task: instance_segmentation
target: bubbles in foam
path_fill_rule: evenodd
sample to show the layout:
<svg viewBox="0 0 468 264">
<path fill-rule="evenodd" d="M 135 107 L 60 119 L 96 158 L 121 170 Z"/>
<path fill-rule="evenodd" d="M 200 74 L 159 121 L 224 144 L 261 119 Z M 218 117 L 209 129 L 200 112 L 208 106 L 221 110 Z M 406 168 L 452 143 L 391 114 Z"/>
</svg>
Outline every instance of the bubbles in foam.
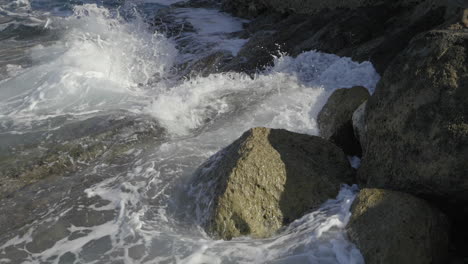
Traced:
<svg viewBox="0 0 468 264">
<path fill-rule="evenodd" d="M 133 23 L 123 23 L 118 16 L 112 15 L 107 9 L 89 4 L 75 7 L 73 16 L 66 18 L 55 18 L 50 27 L 67 29 L 61 41 L 49 46 L 38 46 L 32 50 L 32 57 L 36 64 L 16 78 L 3 81 L 0 85 L 3 91 L 0 100 L 0 112 L 4 114 L 51 114 L 77 112 L 93 109 L 104 109 L 108 107 L 118 107 L 120 103 L 127 103 L 133 98 L 144 95 L 146 86 L 156 79 L 160 79 L 166 77 L 175 59 L 177 52 L 172 44 L 162 35 L 150 33 L 142 29 L 137 20 Z"/>
</svg>

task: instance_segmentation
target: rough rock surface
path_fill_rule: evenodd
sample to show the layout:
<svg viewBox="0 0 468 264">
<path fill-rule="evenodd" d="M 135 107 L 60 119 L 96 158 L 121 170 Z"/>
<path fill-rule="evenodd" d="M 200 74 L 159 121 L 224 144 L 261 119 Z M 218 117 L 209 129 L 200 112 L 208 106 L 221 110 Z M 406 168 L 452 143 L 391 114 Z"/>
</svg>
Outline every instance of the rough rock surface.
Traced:
<svg viewBox="0 0 468 264">
<path fill-rule="evenodd" d="M 245 31 L 253 36 L 247 45 L 248 51 L 239 53 L 237 61 L 242 62 L 242 67 L 231 69 L 252 72 L 272 64 L 273 58 L 270 54 L 277 54 L 279 50 L 295 56 L 305 51 L 314 50 L 350 57 L 357 61 L 371 61 L 381 75 L 396 55 L 404 49 L 415 35 L 431 29 L 444 23 L 448 18 L 461 20 L 463 10 L 458 7 L 450 7 L 431 1 L 348 1 L 295 1 L 299 3 L 319 3 L 328 7 L 313 16 L 301 13 L 302 8 L 290 9 L 284 14 L 275 9 L 270 7 L 264 3 L 290 5 L 292 1 L 265 1 L 225 0 L 224 6 L 231 5 L 235 8 L 225 8 L 236 15 L 251 12 L 255 18 L 250 24 L 246 25 Z M 354 8 L 333 8 L 337 2 Z"/>
<path fill-rule="evenodd" d="M 294 133 L 288 131 L 264 128 L 255 128 L 244 133 L 242 137 L 211 158 L 197 170 L 189 193 L 196 199 L 198 217 L 207 217 L 200 219 L 208 232 L 217 237 L 225 239 L 246 235 L 257 237 L 268 237 L 284 225 L 289 223 L 315 208 L 328 199 L 336 196 L 342 183 L 349 183 L 353 181 L 353 171 L 343 152 L 331 143 L 318 137 Z"/>
<path fill-rule="evenodd" d="M 468 35 L 468 31 L 434 30 L 415 38 L 410 45 L 394 62 L 387 71 L 367 105 L 367 128 L 368 136 L 367 151 L 360 172 L 360 178 L 372 187 L 391 188 L 426 197 L 431 197 L 436 200 L 468 202 Z"/>
<path fill-rule="evenodd" d="M 353 123 L 352 118 L 355 111 L 362 103 L 368 99 L 370 95 L 367 89 L 361 86 L 358 86 L 347 89 L 345 88 L 336 90 L 329 98 L 327 102 L 320 112 L 317 120 L 320 131 L 320 135 L 326 139 L 331 141 L 343 149 L 346 154 L 353 156 L 361 156 L 362 152 L 359 140 L 354 134 Z"/>
<path fill-rule="evenodd" d="M 378 189 L 362 189 L 353 203 L 351 210 L 352 215 L 347 227 L 348 234 L 353 242 L 357 245 L 368 264 L 381 263 L 421 264 L 432 263 L 447 263 L 448 241 L 448 222 L 443 214 L 423 200 L 404 193 Z"/>
</svg>

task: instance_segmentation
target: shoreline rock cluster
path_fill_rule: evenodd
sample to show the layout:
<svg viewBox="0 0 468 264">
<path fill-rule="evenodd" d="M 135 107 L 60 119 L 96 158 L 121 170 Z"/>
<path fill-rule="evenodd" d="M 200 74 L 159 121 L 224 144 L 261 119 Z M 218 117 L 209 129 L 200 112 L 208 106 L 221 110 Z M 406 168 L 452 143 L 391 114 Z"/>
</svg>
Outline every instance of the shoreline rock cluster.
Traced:
<svg viewBox="0 0 468 264">
<path fill-rule="evenodd" d="M 312 166 L 313 161 L 347 155 L 362 156 L 362 164 L 353 183 L 359 183 L 362 189 L 352 207 L 352 217 L 347 228 L 349 237 L 360 249 L 367 263 L 463 263 L 468 261 L 466 237 L 468 230 L 465 224 L 468 214 L 468 2 L 455 0 L 441 1 L 423 0 L 405 1 L 327 1 L 315 0 L 303 1 L 225 0 L 220 2 L 223 10 L 238 16 L 252 19 L 237 36 L 245 36 L 250 38 L 242 50 L 220 67 L 221 71 L 255 72 L 272 63 L 272 55 L 279 49 L 293 56 L 309 50 L 316 50 L 350 57 L 358 61 L 370 60 L 382 77 L 373 95 L 369 95 L 364 88 L 340 89 L 333 93 L 318 118 L 322 141 L 330 140 L 329 150 L 324 150 L 312 144 L 310 148 L 303 142 L 318 140 L 314 137 L 264 128 L 255 128 L 248 131 L 239 139 L 201 166 L 195 174 L 192 191 L 201 191 L 200 186 L 210 183 L 212 196 L 199 204 L 209 207 L 209 216 L 203 223 L 209 233 L 218 238 L 230 239 L 237 236 L 265 237 L 272 234 L 283 225 L 294 220 L 285 215 L 293 215 L 297 218 L 324 200 L 323 196 L 307 202 L 319 188 L 317 176 L 335 185 L 335 196 L 339 185 L 335 179 L 341 179 Z M 296 197 L 285 206 L 278 206 L 288 184 L 297 188 Z M 283 135 L 275 141 L 286 142 L 283 148 L 276 148 L 268 133 Z M 334 143 L 341 149 L 339 154 L 329 156 Z M 290 163 L 282 157 L 294 157 L 295 163 Z M 310 194 L 299 191 L 305 186 L 310 189 Z M 301 173 L 307 180 L 296 178 Z M 329 170 L 336 170 L 338 161 Z M 302 209 L 295 208 L 298 202 Z M 287 210 L 297 210 L 294 214 Z"/>
</svg>

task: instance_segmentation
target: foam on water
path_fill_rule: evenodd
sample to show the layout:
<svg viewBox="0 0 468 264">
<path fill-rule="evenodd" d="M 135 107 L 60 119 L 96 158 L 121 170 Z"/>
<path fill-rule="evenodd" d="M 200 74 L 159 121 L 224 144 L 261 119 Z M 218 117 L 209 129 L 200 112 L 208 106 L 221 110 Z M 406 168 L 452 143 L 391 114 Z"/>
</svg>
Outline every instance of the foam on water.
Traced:
<svg viewBox="0 0 468 264">
<path fill-rule="evenodd" d="M 189 133 L 204 126 L 212 125 L 226 127 L 238 133 L 251 127 L 260 126 L 266 126 L 274 128 L 283 128 L 302 133 L 317 134 L 316 117 L 331 92 L 338 88 L 348 88 L 358 85 L 368 87 L 372 92 L 379 77 L 375 72 L 371 64 L 367 62 L 361 63 L 354 62 L 348 58 L 341 58 L 335 55 L 312 52 L 303 53 L 295 59 L 285 55 L 276 59 L 273 67 L 252 78 L 244 74 L 226 73 L 192 79 L 170 89 L 158 95 L 148 110 L 153 115 L 173 133 L 180 135 Z"/>
<path fill-rule="evenodd" d="M 152 34 L 147 31 L 139 20 L 132 23 L 123 23 L 119 17 L 110 13 L 107 9 L 92 4 L 75 7 L 73 16 L 65 18 L 54 18 L 48 27 L 60 30 L 66 30 L 61 40 L 50 46 L 37 46 L 29 51 L 34 65 L 17 76 L 4 80 L 0 84 L 0 113 L 4 115 L 25 116 L 76 113 L 84 111 L 121 107 L 130 107 L 128 103 L 138 106 L 137 98 L 147 94 L 149 84 L 157 80 L 162 84 L 161 78 L 166 77 L 174 62 L 177 52 L 169 40 L 157 33 Z"/>
<path fill-rule="evenodd" d="M 313 51 L 304 53 L 295 58 L 285 55 L 276 58 L 274 66 L 253 77 L 237 73 L 225 73 L 179 81 L 173 80 L 171 67 L 191 55 L 178 53 L 174 41 L 148 31 L 140 19 L 125 21 L 115 13 L 96 5 L 76 6 L 73 16 L 64 18 L 50 17 L 49 29 L 64 32 L 58 41 L 29 49 L 33 63 L 27 67 L 8 65 L 7 78 L 0 82 L 0 123 L 5 120 L 20 122 L 30 119 L 45 119 L 65 115 L 90 115 L 110 109 L 123 109 L 139 114 L 148 114 L 169 132 L 168 139 L 144 149 L 133 148 L 124 153 L 132 158 L 127 163 L 116 165 L 101 163 L 67 178 L 56 180 L 65 182 L 62 196 L 17 233 L 0 234 L 0 262 L 14 263 L 16 257 L 26 263 L 354 263 L 364 263 L 357 248 L 347 240 L 344 229 L 349 219 L 349 208 L 357 191 L 357 186 L 344 186 L 336 199 L 326 202 L 320 209 L 297 220 L 270 239 L 237 238 L 231 241 L 214 240 L 208 237 L 194 219 L 185 215 L 184 210 L 190 201 L 184 200 L 192 173 L 201 163 L 241 135 L 248 127 L 263 126 L 286 129 L 314 135 L 319 134 L 315 118 L 328 97 L 335 89 L 363 85 L 372 91 L 379 77 L 370 63 L 356 63 L 349 59 Z M 181 14 L 189 19 L 201 33 L 193 36 L 200 42 L 219 42 L 217 48 L 235 51 L 231 42 L 216 41 L 224 38 L 224 33 L 239 30 L 241 22 L 217 11 L 183 9 Z M 103 176 L 101 180 L 83 189 L 78 188 L 86 179 Z M 41 201 L 49 195 L 45 189 L 35 193 L 34 199 Z M 88 225 L 88 214 L 102 216 L 95 225 Z M 173 1 L 143 0 L 147 2 L 166 3 Z M 56 235 L 57 226 L 65 235 Z M 34 241 L 47 241 L 39 246 Z M 208 17 L 211 11 L 219 14 Z M 85 214 L 85 225 L 81 220 Z"/>
</svg>

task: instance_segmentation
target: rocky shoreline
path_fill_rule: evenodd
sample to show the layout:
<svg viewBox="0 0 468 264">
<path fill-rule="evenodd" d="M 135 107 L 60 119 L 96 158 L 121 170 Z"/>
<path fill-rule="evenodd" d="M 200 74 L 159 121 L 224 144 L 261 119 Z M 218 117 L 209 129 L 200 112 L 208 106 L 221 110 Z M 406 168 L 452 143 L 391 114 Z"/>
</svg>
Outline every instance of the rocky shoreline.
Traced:
<svg viewBox="0 0 468 264">
<path fill-rule="evenodd" d="M 463 263 L 468 260 L 466 239 L 467 229 L 464 223 L 468 216 L 468 79 L 468 4 L 463 1 L 297 1 L 227 0 L 221 1 L 186 1 L 185 6 L 220 6 L 225 11 L 251 20 L 237 36 L 249 37 L 248 41 L 237 55 L 226 59 L 224 55 L 211 55 L 223 59 L 214 72 L 238 71 L 252 74 L 272 64 L 273 56 L 280 52 L 295 56 L 305 51 L 316 50 L 350 57 L 357 61 L 370 60 L 382 77 L 373 95 L 361 93 L 359 87 L 337 90 L 329 99 L 318 119 L 322 137 L 342 148 L 341 154 L 362 156 L 362 165 L 357 171 L 357 179 L 348 183 L 359 183 L 362 190 L 352 207 L 352 218 L 348 227 L 349 237 L 360 249 L 367 263 Z M 312 163 L 331 156 L 316 146 L 308 147 L 299 138 L 309 141 L 305 135 L 295 135 L 263 128 L 254 128 L 201 166 L 195 176 L 192 191 L 211 183 L 212 199 L 199 203 L 209 207 L 210 215 L 204 224 L 210 234 L 227 239 L 245 234 L 264 238 L 291 220 L 291 209 L 297 218 L 322 201 L 323 197 L 310 201 L 312 192 L 326 190 L 315 177 L 331 180 L 325 169 L 310 167 Z M 288 186 L 296 186 L 295 200 L 288 200 L 288 206 L 279 206 Z M 272 132 L 283 135 L 278 140 L 287 142 L 286 147 L 276 148 L 270 138 L 264 135 Z M 338 183 L 332 180 L 335 189 L 327 197 L 337 193 Z M 296 178 L 297 173 L 303 174 L 308 180 Z M 306 185 L 310 193 L 299 191 Z M 338 162 L 327 169 L 336 170 Z M 286 161 L 294 156 L 295 163 Z M 294 208 L 302 202 L 302 209 Z"/>
<path fill-rule="evenodd" d="M 358 184 L 361 189 L 353 203 L 347 231 L 349 239 L 358 246 L 367 263 L 468 263 L 468 228 L 465 223 L 468 215 L 468 3 L 463 0 L 401 0 L 393 1 L 371 0 L 328 1 L 320 0 L 292 1 L 266 0 L 189 0 L 158 11 L 157 18 L 152 22 L 155 29 L 176 40 L 180 52 L 190 50 L 192 42 L 182 34 L 196 31 L 191 22 L 176 20 L 173 11 L 182 8 L 216 8 L 248 20 L 241 31 L 229 33 L 228 37 L 245 39 L 246 43 L 237 54 L 222 50 L 203 52 L 201 57 L 181 63 L 174 68 L 183 79 L 223 72 L 242 72 L 252 76 L 272 65 L 275 57 L 284 54 L 295 56 L 314 50 L 349 57 L 358 62 L 370 61 L 382 77 L 374 92 L 359 86 L 335 90 L 318 116 L 320 137 L 261 127 L 251 128 L 238 139 L 211 157 L 196 170 L 186 191 L 192 202 L 189 213 L 198 217 L 201 226 L 214 238 L 228 240 L 241 236 L 264 238 L 271 236 L 328 200 L 336 197 L 342 184 Z M 120 165 L 127 162 L 136 147 L 143 151 L 168 137 L 168 133 L 153 117 L 124 112 L 79 119 L 51 120 L 47 127 L 38 127 L 29 134 L 10 134 L 0 139 L 0 182 L 1 233 L 12 239 L 15 232 L 35 220 L 37 211 L 45 211 L 55 200 L 74 199 L 85 189 L 109 177 L 109 173 L 92 177 L 66 177 L 90 168 L 102 162 L 118 171 Z M 117 211 L 85 212 L 67 211 L 73 221 L 61 223 L 45 231 L 27 248 L 28 252 L 41 252 L 72 232 L 66 226 L 100 225 L 114 218 Z M 16 248 L 4 254 L 26 258 L 28 254 Z M 350 166 L 349 158 L 361 160 L 361 166 Z M 86 204 L 95 202 L 91 196 L 79 202 Z M 33 194 L 40 195 L 32 201 Z"/>
</svg>

